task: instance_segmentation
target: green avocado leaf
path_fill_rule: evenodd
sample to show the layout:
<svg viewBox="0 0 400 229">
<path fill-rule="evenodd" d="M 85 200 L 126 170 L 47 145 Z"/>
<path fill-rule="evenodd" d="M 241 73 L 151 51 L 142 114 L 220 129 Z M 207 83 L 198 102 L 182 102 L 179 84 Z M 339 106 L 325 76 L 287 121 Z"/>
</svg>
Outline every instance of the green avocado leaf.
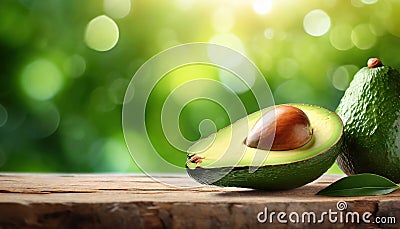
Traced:
<svg viewBox="0 0 400 229">
<path fill-rule="evenodd" d="M 383 195 L 388 194 L 400 188 L 397 184 L 386 178 L 375 174 L 365 173 L 345 177 L 333 183 L 327 187 L 317 193 L 317 195 L 330 196 L 344 196 L 342 197 L 351 196 L 368 196 Z"/>
</svg>

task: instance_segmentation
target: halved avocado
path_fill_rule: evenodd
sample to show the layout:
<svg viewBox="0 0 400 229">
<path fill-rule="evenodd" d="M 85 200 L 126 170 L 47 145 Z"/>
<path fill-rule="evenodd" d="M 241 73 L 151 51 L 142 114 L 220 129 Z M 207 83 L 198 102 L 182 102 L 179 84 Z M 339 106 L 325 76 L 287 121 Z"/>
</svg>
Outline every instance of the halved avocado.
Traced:
<svg viewBox="0 0 400 229">
<path fill-rule="evenodd" d="M 277 107 L 270 107 L 251 114 L 222 129 L 206 138 L 200 140 L 191 147 L 188 152 L 189 159 L 186 164 L 188 174 L 200 183 L 222 186 L 230 186 L 270 190 L 282 190 L 295 188 L 308 183 L 318 178 L 333 164 L 339 153 L 343 128 L 342 122 L 337 114 L 319 106 L 303 104 L 286 104 L 300 109 L 308 116 L 313 133 L 312 139 L 303 146 L 292 150 L 278 151 L 271 151 L 252 148 L 244 144 L 247 134 L 255 124 L 266 112 Z"/>
</svg>

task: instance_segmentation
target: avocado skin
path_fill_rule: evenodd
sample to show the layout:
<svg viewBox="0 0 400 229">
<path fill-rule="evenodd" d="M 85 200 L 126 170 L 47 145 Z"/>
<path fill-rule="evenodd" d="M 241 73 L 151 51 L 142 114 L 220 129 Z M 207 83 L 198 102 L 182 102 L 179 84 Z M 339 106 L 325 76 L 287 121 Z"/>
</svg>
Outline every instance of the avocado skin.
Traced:
<svg viewBox="0 0 400 229">
<path fill-rule="evenodd" d="M 296 188 L 304 185 L 313 181 L 319 177 L 331 167 L 340 151 L 342 142 L 342 138 L 331 148 L 318 154 L 311 158 L 300 161 L 283 164 L 261 166 L 253 173 L 249 172 L 249 166 L 231 167 L 202 168 L 200 167 L 194 169 L 186 168 L 187 171 L 190 176 L 201 183 L 229 187 L 240 187 L 274 191 L 275 190 L 284 190 Z M 210 182 L 210 180 L 214 181 L 216 176 L 223 177 L 215 182 Z"/>
<path fill-rule="evenodd" d="M 349 87 L 346 91 L 336 111 L 342 119 L 344 126 L 344 133 L 343 138 L 342 151 L 337 160 L 338 166 L 348 175 L 363 173 L 373 173 L 384 176 L 399 184 L 400 180 L 400 136 L 399 132 L 400 126 L 400 76 L 397 70 L 390 67 L 385 66 L 370 69 L 366 67 L 362 68 L 355 76 Z"/>
</svg>

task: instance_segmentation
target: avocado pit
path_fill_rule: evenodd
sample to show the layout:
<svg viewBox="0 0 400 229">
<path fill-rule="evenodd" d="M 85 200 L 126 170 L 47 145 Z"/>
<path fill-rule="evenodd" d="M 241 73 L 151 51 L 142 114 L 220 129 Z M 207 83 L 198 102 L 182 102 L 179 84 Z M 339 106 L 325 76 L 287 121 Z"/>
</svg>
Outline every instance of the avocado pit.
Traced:
<svg viewBox="0 0 400 229">
<path fill-rule="evenodd" d="M 265 150 L 279 151 L 296 149 L 304 145 L 310 141 L 313 135 L 309 119 L 305 113 L 300 109 L 289 105 L 282 105 L 270 110 L 260 118 L 249 133 L 244 143 L 249 147 Z"/>
</svg>

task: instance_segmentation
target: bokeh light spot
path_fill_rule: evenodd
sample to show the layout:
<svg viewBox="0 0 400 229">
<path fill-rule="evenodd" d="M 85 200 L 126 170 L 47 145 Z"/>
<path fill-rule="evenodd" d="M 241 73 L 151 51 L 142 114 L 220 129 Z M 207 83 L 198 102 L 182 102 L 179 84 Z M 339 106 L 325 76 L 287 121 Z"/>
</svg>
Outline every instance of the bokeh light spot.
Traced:
<svg viewBox="0 0 400 229">
<path fill-rule="evenodd" d="M 162 49 L 166 49 L 180 44 L 177 37 L 176 31 L 170 28 L 163 28 L 158 32 L 157 39 L 158 46 Z"/>
<path fill-rule="evenodd" d="M 70 116 L 65 116 L 62 120 L 61 125 L 61 129 L 63 136 L 64 134 L 66 138 L 69 138 L 80 141 L 85 139 L 89 134 L 87 133 L 91 131 L 91 130 L 90 126 L 84 118 L 74 115 L 68 115 Z M 70 147 L 73 148 L 75 147 Z"/>
<path fill-rule="evenodd" d="M 108 163 L 109 170 L 114 171 L 119 171 L 124 172 L 128 170 L 133 164 L 133 161 L 124 143 L 121 139 L 113 138 L 108 138 L 103 146 L 102 153 L 104 153 L 105 161 L 109 162 Z"/>
<path fill-rule="evenodd" d="M 284 82 L 275 89 L 274 95 L 275 101 L 278 103 L 294 103 L 298 102 L 303 103 L 313 103 L 312 99 L 316 97 L 313 90 L 309 83 L 303 80 L 299 80 L 295 79 L 296 80 L 289 80 Z"/>
<path fill-rule="evenodd" d="M 351 49 L 353 47 L 353 43 L 351 39 L 352 28 L 349 24 L 344 24 L 333 27 L 330 33 L 330 42 L 333 47 L 337 49 L 342 51 Z"/>
<path fill-rule="evenodd" d="M 275 33 L 274 29 L 270 28 L 268 28 L 264 30 L 264 34 L 263 32 L 265 38 L 270 39 L 270 40 L 274 38 Z"/>
<path fill-rule="evenodd" d="M 0 127 L 4 126 L 6 123 L 8 119 L 8 113 L 6 109 L 3 105 L 0 104 Z"/>
<path fill-rule="evenodd" d="M 345 68 L 341 66 L 335 70 L 332 76 L 332 85 L 337 89 L 342 91 L 346 89 L 348 85 L 349 79 L 349 74 Z"/>
<path fill-rule="evenodd" d="M 358 8 L 365 6 L 364 5 L 360 0 L 351 0 L 351 4 L 355 7 L 359 7 Z"/>
<path fill-rule="evenodd" d="M 131 9 L 131 0 L 104 0 L 104 4 L 103 5 L 105 13 L 113 18 L 119 19 L 123 18 L 128 15 Z"/>
<path fill-rule="evenodd" d="M 242 76 L 240 77 L 245 77 L 244 81 L 240 78 L 234 74 L 226 70 L 222 69 L 219 70 L 219 74 L 218 76 L 221 82 L 223 83 L 230 89 L 237 93 L 243 93 L 247 91 L 252 87 L 253 87 L 256 79 L 256 75 L 254 73 L 250 73 Z"/>
<path fill-rule="evenodd" d="M 118 104 L 123 104 L 124 97 L 126 89 L 128 85 L 129 81 L 123 78 L 119 78 L 119 79 L 114 80 L 110 85 L 108 89 L 108 93 L 110 98 L 113 103 Z"/>
<path fill-rule="evenodd" d="M 351 39 L 355 46 L 360 49 L 364 50 L 372 48 L 375 45 L 376 41 L 376 37 L 372 32 L 370 28 L 369 24 L 361 24 L 354 28 L 351 34 Z"/>
<path fill-rule="evenodd" d="M 280 76 L 287 79 L 291 78 L 296 75 L 297 71 L 298 73 L 299 66 L 298 62 L 295 59 L 291 58 L 285 58 L 278 62 L 278 72 Z"/>
<path fill-rule="evenodd" d="M 358 70 L 358 67 L 354 65 L 342 65 L 344 66 L 340 66 L 334 70 L 331 79 L 332 85 L 338 90 L 342 91 L 346 90 L 350 82 L 351 78 L 351 76 L 355 74 Z"/>
<path fill-rule="evenodd" d="M 57 94 L 63 85 L 63 77 L 60 71 L 57 66 L 53 63 L 47 60 L 43 59 L 39 59 L 27 65 L 24 69 L 22 73 L 21 81 L 21 85 L 24 92 L 30 97 L 39 100 L 46 100 L 50 99 Z"/>
<path fill-rule="evenodd" d="M 94 110 L 100 112 L 108 112 L 113 110 L 114 109 L 115 109 L 116 104 L 111 101 L 111 99 L 108 93 L 110 93 L 109 92 L 106 87 L 99 87 L 92 91 L 91 96 L 90 106 L 93 107 Z"/>
<path fill-rule="evenodd" d="M 195 87 L 190 87 L 190 89 L 184 87 L 182 88 L 178 88 L 193 80 L 204 79 L 217 79 L 218 68 L 210 65 L 193 64 L 193 65 L 184 66 L 174 70 L 166 75 L 168 79 L 168 83 L 167 87 L 163 87 L 171 94 L 173 100 L 178 104 L 185 104 L 187 96 L 185 96 L 188 92 L 192 95 L 200 96 L 205 94 L 205 92 L 210 90 L 210 88 L 205 87 L 205 84 L 198 83 Z"/>
<path fill-rule="evenodd" d="M 33 133 L 35 139 L 36 138 L 44 138 L 49 136 L 55 133 L 57 130 L 59 126 L 61 118 L 61 116 L 58 109 L 54 104 L 50 103 L 46 103 L 39 105 L 37 103 L 37 110 L 36 112 L 39 117 L 40 121 L 38 128 L 35 133 Z"/>
<path fill-rule="evenodd" d="M 374 4 L 378 2 L 378 0 L 361 0 L 361 2 L 365 4 L 370 5 Z"/>
<path fill-rule="evenodd" d="M 182 10 L 186 11 L 189 10 L 193 8 L 194 0 L 175 0 L 176 5 Z"/>
<path fill-rule="evenodd" d="M 123 141 L 119 136 L 118 136 L 99 139 L 91 144 L 88 155 L 90 159 L 92 169 L 110 172 L 125 172 L 129 170 L 134 168 L 134 163 Z M 139 142 L 139 146 L 143 146 Z M 142 152 L 147 152 L 146 150 Z"/>
<path fill-rule="evenodd" d="M 229 33 L 226 33 L 222 34 L 217 34 L 213 36 L 210 40 L 210 43 L 222 45 L 230 48 L 240 52 L 244 54 L 245 52 L 245 48 L 242 42 L 236 35 Z"/>
<path fill-rule="evenodd" d="M 246 53 L 245 47 L 242 42 L 236 35 L 230 33 L 227 33 L 223 34 L 217 34 L 212 37 L 209 42 L 213 44 L 216 44 L 228 47 L 241 53 L 245 55 Z M 218 64 L 223 63 L 227 66 L 231 66 L 233 67 L 239 65 L 240 65 L 242 60 L 240 56 L 228 56 L 222 55 L 214 49 L 210 45 L 210 49 L 208 51 L 208 55 L 211 61 Z"/>
<path fill-rule="evenodd" d="M 82 56 L 78 55 L 73 55 L 67 59 L 64 64 L 64 69 L 65 71 L 70 77 L 75 78 L 79 77 L 85 72 L 86 68 L 86 62 L 84 58 Z"/>
<path fill-rule="evenodd" d="M 85 41 L 88 46 L 93 49 L 99 51 L 107 51 L 113 48 L 117 44 L 119 37 L 119 30 L 117 25 L 112 19 L 105 15 L 101 15 L 91 20 L 88 24 L 86 28 L 85 37 Z"/>
<path fill-rule="evenodd" d="M 234 15 L 232 11 L 228 8 L 218 8 L 214 13 L 212 18 L 212 22 L 214 29 L 218 32 L 224 33 L 230 31 L 234 25 L 235 21 L 234 20 Z"/>
<path fill-rule="evenodd" d="M 272 0 L 254 0 L 253 4 L 253 8 L 256 13 L 259 14 L 264 15 L 262 14 L 267 14 L 271 11 L 272 7 Z"/>
<path fill-rule="evenodd" d="M 320 9 L 316 9 L 309 12 L 304 18 L 303 22 L 304 30 L 309 34 L 316 37 L 321 36 L 328 32 L 330 28 L 331 24 L 331 21 L 329 15 L 324 11 Z"/>
</svg>

